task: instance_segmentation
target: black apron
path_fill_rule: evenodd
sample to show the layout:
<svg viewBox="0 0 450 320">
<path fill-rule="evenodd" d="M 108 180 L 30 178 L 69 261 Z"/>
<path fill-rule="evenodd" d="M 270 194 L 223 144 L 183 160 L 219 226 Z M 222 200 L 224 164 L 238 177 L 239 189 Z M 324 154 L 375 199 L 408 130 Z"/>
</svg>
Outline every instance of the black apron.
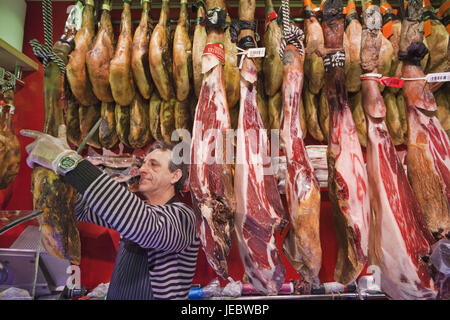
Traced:
<svg viewBox="0 0 450 320">
<path fill-rule="evenodd" d="M 106 300 L 149 300 L 153 299 L 153 295 L 151 285 L 149 274 L 148 255 L 148 249 L 143 249 L 137 244 L 127 239 L 122 239 L 119 244 L 119 246 L 114 269 L 111 277 Z M 178 201 L 178 198 L 175 196 L 165 204 L 169 204 Z"/>
</svg>

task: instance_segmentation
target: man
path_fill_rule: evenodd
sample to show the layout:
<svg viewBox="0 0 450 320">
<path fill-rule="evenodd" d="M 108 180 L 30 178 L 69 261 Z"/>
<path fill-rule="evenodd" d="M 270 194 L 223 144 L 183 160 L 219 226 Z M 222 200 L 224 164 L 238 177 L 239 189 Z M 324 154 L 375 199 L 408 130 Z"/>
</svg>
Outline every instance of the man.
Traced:
<svg viewBox="0 0 450 320">
<path fill-rule="evenodd" d="M 106 299 L 136 300 L 155 299 L 187 299 L 195 271 L 199 242 L 195 228 L 195 215 L 189 207 L 178 200 L 176 194 L 181 190 L 187 175 L 187 171 L 183 163 L 176 165 L 172 158 L 172 146 L 163 143 L 155 142 L 151 147 L 140 170 L 141 177 L 138 190 L 147 200 L 142 200 L 69 148 L 66 138 L 66 128 L 62 124 L 58 137 L 31 130 L 21 130 L 21 134 L 36 139 L 25 148 L 29 154 L 27 164 L 31 167 L 36 163 L 53 170 L 78 191 L 79 195 L 74 213 L 78 220 L 92 222 L 118 231 L 121 235 L 121 239 L 115 265 Z"/>
</svg>

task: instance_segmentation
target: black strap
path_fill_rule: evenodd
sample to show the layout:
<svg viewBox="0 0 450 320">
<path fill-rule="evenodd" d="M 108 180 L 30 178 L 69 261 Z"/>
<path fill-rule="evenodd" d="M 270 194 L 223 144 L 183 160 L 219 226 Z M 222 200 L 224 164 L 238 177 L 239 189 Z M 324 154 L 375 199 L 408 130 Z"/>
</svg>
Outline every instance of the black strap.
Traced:
<svg viewBox="0 0 450 320">
<path fill-rule="evenodd" d="M 227 15 L 225 11 L 218 7 L 217 7 L 210 9 L 206 14 L 206 27 L 209 29 L 224 29 L 225 27 L 226 21 L 226 17 Z"/>
<path fill-rule="evenodd" d="M 406 52 L 400 51 L 398 53 L 398 59 L 403 61 L 404 60 L 405 60 L 415 65 L 420 65 L 421 60 L 423 59 L 428 52 L 428 51 L 427 47 L 422 43 L 424 42 L 414 42 L 408 47 Z"/>
<path fill-rule="evenodd" d="M 314 11 L 307 9 L 306 8 L 304 12 L 305 14 L 305 19 L 312 18 L 310 17 L 315 17 L 315 15 Z"/>
<path fill-rule="evenodd" d="M 356 19 L 356 20 L 360 21 L 358 16 L 356 12 L 354 12 L 346 16 L 344 24 L 344 28 L 346 29 L 350 23 L 352 21 Z"/>
<path fill-rule="evenodd" d="M 442 24 L 446 27 L 449 23 L 450 25 L 450 15 L 448 15 L 444 17 L 441 19 Z"/>
<path fill-rule="evenodd" d="M 231 41 L 236 44 L 238 36 L 241 30 L 246 30 L 244 29 L 251 30 L 255 32 L 256 32 L 256 22 L 254 21 L 247 21 L 238 19 L 234 19 L 231 23 L 230 28 L 230 33 Z"/>
<path fill-rule="evenodd" d="M 256 48 L 256 46 L 254 38 L 252 36 L 248 35 L 240 39 L 238 43 L 238 47 L 242 49 L 247 50 L 251 48 Z"/>
<path fill-rule="evenodd" d="M 435 13 L 429 10 L 425 11 L 424 11 L 422 15 L 422 21 L 431 20 L 439 20 L 439 19 L 435 14 Z"/>
</svg>

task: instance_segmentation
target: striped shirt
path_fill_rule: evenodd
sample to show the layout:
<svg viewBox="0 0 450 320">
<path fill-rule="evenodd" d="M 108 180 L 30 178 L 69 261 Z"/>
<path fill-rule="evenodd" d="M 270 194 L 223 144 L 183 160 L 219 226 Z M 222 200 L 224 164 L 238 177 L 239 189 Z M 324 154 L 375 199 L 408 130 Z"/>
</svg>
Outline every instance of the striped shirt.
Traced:
<svg viewBox="0 0 450 320">
<path fill-rule="evenodd" d="M 81 221 L 91 222 L 101 226 L 116 230 L 120 233 L 122 238 L 132 241 L 147 251 L 150 281 L 155 299 L 187 299 L 195 272 L 199 241 L 195 227 L 195 215 L 191 208 L 181 202 L 171 202 L 165 205 L 152 206 L 148 204 L 135 195 L 131 193 L 124 187 L 112 179 L 107 174 L 102 173 L 94 180 L 78 198 L 75 211 L 76 218 Z"/>
</svg>

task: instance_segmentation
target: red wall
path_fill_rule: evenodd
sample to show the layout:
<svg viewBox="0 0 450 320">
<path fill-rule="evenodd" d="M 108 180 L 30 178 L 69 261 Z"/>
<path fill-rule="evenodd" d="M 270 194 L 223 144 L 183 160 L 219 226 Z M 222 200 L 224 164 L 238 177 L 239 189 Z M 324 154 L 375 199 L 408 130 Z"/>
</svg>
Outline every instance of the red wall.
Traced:
<svg viewBox="0 0 450 320">
<path fill-rule="evenodd" d="M 113 267 L 118 244 L 119 236 L 117 232 L 88 223 L 80 223 L 79 228 L 82 244 L 81 276 L 82 284 L 88 288 L 93 288 L 102 282 L 109 282 Z M 41 64 L 38 71 L 24 75 L 25 87 L 17 89 L 16 100 L 15 129 L 17 133 L 22 128 L 42 130 L 44 116 L 43 111 L 43 68 Z M 30 191 L 30 178 L 31 170 L 25 163 L 26 156 L 25 147 L 32 140 L 19 136 L 21 147 L 21 153 L 22 159 L 19 173 L 13 184 L 6 190 L 0 191 L 0 202 L 2 210 L 32 210 L 32 195 Z M 322 201 L 320 225 L 321 239 L 323 254 L 323 264 L 320 274 L 320 278 L 323 283 L 333 281 L 333 275 L 336 258 L 336 243 L 330 204 L 328 200 L 327 192 L 322 192 Z M 30 57 L 37 61 L 32 52 L 29 41 L 35 38 L 44 43 L 41 7 L 41 2 L 28 2 L 25 25 L 23 52 Z M 66 8 L 74 2 L 53 2 L 53 38 L 55 42 L 62 33 L 67 15 Z M 215 274 L 206 261 L 203 251 L 199 250 L 197 272 L 193 282 L 205 285 L 214 278 Z M 236 245 L 233 245 L 229 259 L 229 274 L 235 280 L 241 280 L 244 273 L 243 268 Z M 0 247 L 9 247 L 26 226 L 20 226 L 0 236 Z M 299 278 L 295 271 L 283 255 L 281 255 L 287 270 L 286 281 Z M 112 19 L 120 20 L 120 9 L 112 13 Z M 264 10 L 259 7 L 255 17 L 264 18 Z M 279 249 L 285 234 L 276 236 Z M 171 9 L 171 19 L 176 19 L 178 14 L 176 9 Z M 133 19 L 139 19 L 140 14 L 139 10 L 133 10 Z M 155 20 L 159 16 L 159 10 L 154 9 L 151 14 Z M 234 7 L 231 11 L 232 18 L 236 17 L 237 12 Z M 185 195 L 185 200 L 189 202 L 189 195 Z M 264 24 L 259 24 L 261 32 Z"/>
</svg>

